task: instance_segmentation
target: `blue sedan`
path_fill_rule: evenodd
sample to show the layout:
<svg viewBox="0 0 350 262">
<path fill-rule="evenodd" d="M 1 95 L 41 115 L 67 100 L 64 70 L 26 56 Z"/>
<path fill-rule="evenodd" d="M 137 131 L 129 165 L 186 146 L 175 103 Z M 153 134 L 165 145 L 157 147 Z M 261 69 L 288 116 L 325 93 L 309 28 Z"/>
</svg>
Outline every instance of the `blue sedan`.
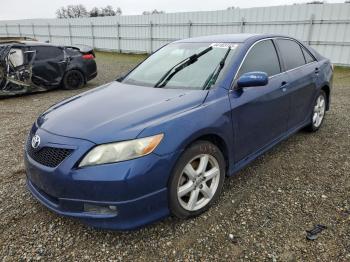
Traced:
<svg viewBox="0 0 350 262">
<path fill-rule="evenodd" d="M 177 41 L 164 46 L 127 74 L 115 81 L 62 101 L 41 114 L 32 127 L 28 137 L 25 152 L 25 161 L 28 187 L 34 197 L 51 210 L 59 214 L 77 218 L 94 227 L 123 230 L 134 229 L 171 215 L 181 218 L 189 218 L 203 213 L 219 198 L 226 176 L 232 175 L 263 153 L 302 128 L 316 132 L 322 125 L 326 112 L 329 108 L 332 85 L 333 66 L 330 61 L 298 40 L 286 36 L 270 35 L 239 34 L 207 36 Z"/>
</svg>

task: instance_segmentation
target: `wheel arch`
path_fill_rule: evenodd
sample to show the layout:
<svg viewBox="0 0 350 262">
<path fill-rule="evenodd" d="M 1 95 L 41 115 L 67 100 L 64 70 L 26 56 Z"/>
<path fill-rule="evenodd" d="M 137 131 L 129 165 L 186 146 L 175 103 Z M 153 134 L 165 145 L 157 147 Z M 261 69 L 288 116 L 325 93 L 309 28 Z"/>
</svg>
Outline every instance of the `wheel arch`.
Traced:
<svg viewBox="0 0 350 262">
<path fill-rule="evenodd" d="M 326 109 L 328 112 L 330 105 L 330 87 L 328 85 L 324 85 L 321 89 L 322 90 L 326 93 L 326 103 L 327 101 L 326 105 Z"/>
<path fill-rule="evenodd" d="M 183 146 L 183 151 L 184 151 L 188 148 L 195 143 L 199 141 L 207 141 L 212 143 L 218 147 L 223 155 L 225 160 L 226 168 L 225 166 L 226 175 L 228 175 L 229 168 L 230 164 L 230 158 L 231 160 L 229 148 L 227 144 L 227 143 L 223 137 L 216 133 L 207 133 L 205 134 L 201 134 L 196 136 L 191 139 L 186 141 L 186 142 Z"/>
<path fill-rule="evenodd" d="M 82 72 L 82 74 L 84 78 L 84 85 L 87 84 L 87 78 L 86 74 L 81 68 L 77 67 L 70 67 L 72 68 L 67 68 L 63 75 L 61 82 L 62 83 L 64 78 L 67 73 L 73 70 L 79 71 L 81 74 Z"/>
</svg>

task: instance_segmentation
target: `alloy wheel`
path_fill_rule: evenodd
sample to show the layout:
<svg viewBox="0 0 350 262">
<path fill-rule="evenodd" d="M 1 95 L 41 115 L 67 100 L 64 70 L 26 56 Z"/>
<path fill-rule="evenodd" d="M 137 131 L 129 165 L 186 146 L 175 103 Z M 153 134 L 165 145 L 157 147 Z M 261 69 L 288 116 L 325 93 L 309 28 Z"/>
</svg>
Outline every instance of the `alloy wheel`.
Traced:
<svg viewBox="0 0 350 262">
<path fill-rule="evenodd" d="M 321 124 L 325 114 L 325 109 L 326 105 L 325 98 L 322 94 L 317 98 L 316 103 L 314 107 L 313 116 L 313 124 L 315 128 L 318 128 Z"/>
<path fill-rule="evenodd" d="M 195 211 L 200 209 L 207 205 L 211 200 L 215 194 L 218 188 L 220 180 L 220 170 L 218 162 L 214 157 L 208 154 L 202 154 L 195 157 L 188 162 L 181 174 L 179 180 L 178 184 L 177 191 L 178 200 L 181 206 L 186 210 L 191 211 Z"/>
</svg>

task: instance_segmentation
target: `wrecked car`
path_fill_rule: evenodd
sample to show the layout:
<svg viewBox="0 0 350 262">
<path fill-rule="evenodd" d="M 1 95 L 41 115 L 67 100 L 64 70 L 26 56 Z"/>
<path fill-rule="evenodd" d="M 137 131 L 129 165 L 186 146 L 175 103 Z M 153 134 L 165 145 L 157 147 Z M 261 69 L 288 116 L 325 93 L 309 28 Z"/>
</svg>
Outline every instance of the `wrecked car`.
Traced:
<svg viewBox="0 0 350 262">
<path fill-rule="evenodd" d="M 70 90 L 80 88 L 97 75 L 97 69 L 94 50 L 86 46 L 77 47 L 69 46 L 62 46 L 30 40 L 0 40 L 0 97 L 49 90 L 57 88 L 62 88 Z"/>
</svg>

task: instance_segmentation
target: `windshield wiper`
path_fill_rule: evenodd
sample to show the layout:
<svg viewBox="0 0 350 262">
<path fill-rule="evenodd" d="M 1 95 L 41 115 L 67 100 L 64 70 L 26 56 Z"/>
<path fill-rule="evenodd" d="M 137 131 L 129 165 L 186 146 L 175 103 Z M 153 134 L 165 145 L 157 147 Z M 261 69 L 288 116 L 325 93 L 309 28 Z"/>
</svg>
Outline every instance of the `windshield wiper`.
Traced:
<svg viewBox="0 0 350 262">
<path fill-rule="evenodd" d="M 160 80 L 156 83 L 154 87 L 163 87 L 170 81 L 173 76 L 183 69 L 190 65 L 194 63 L 198 60 L 198 58 L 202 56 L 213 49 L 213 47 L 211 46 L 209 47 L 197 54 L 195 54 L 181 61 L 174 66 L 163 75 Z"/>
<path fill-rule="evenodd" d="M 211 86 L 214 85 L 221 71 L 225 64 L 225 62 L 231 49 L 231 47 L 230 46 L 222 59 L 218 65 L 214 70 L 213 73 L 211 73 L 205 82 L 203 86 L 204 91 L 205 90 L 210 89 Z"/>
</svg>

